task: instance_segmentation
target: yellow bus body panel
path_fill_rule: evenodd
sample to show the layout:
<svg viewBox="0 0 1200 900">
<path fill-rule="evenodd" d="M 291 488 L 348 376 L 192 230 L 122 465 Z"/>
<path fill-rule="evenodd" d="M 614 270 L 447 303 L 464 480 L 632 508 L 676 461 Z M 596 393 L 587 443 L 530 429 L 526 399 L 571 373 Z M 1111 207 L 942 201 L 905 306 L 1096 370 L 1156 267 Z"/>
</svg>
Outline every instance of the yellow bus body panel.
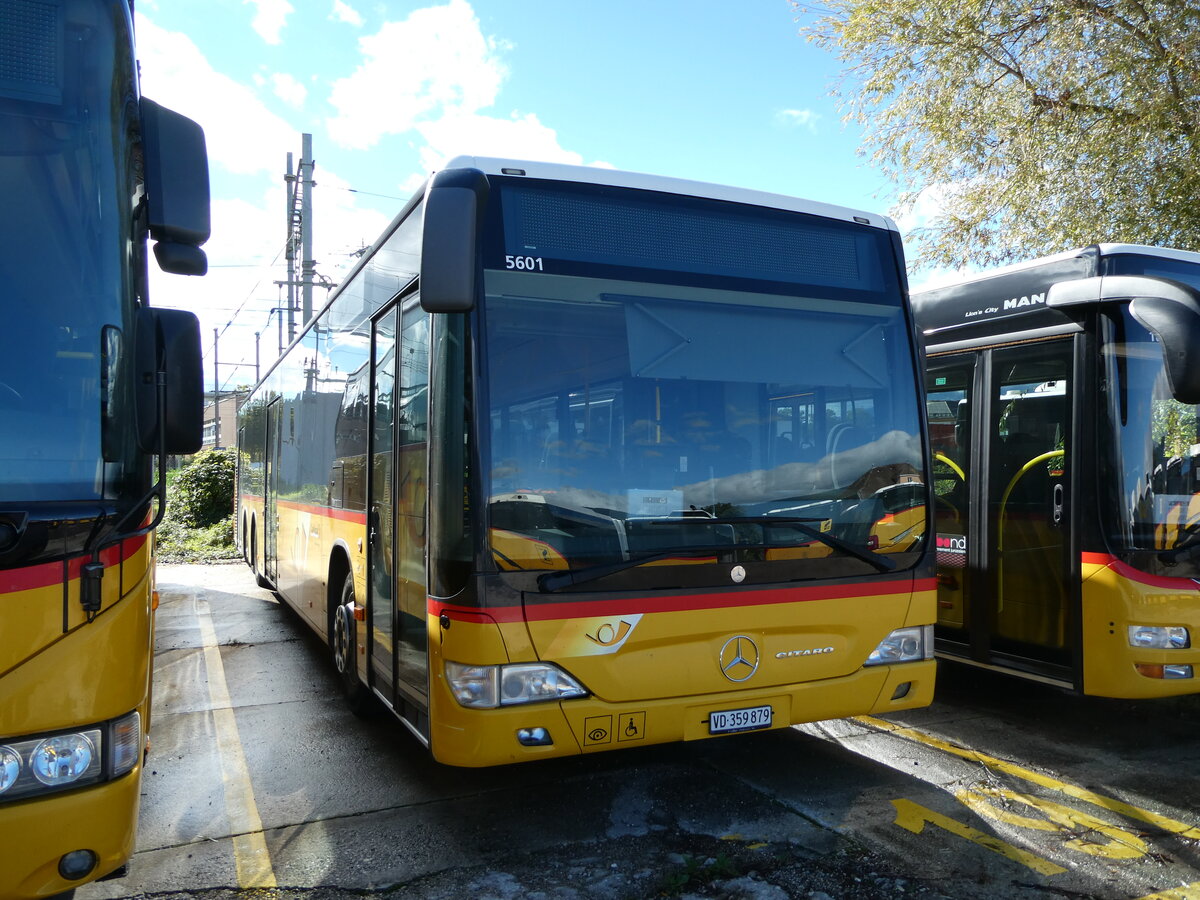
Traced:
<svg viewBox="0 0 1200 900">
<path fill-rule="evenodd" d="M 0 677 L 0 744 L 40 733 L 83 728 L 139 710 L 145 734 L 150 719 L 149 700 L 153 645 L 151 539 L 144 540 L 122 561 L 106 566 L 102 583 L 104 607 L 89 625 L 78 603 L 79 578 L 67 582 L 68 633 L 62 633 L 64 591 L 61 582 L 0 594 L 0 631 L 8 648 L 10 631 L 28 641 L 32 633 L 23 621 L 28 618 L 40 623 L 34 640 L 50 639 Z M 111 872 L 126 862 L 133 852 L 142 768 L 139 762 L 130 773 L 112 782 L 0 804 L 0 847 L 4 847 L 4 862 L 0 867 L 0 898 L 48 897 Z M 101 862 L 84 882 L 66 882 L 56 872 L 61 855 L 80 848 L 96 851 Z M 119 597 L 122 581 L 127 589 L 124 597 Z"/>
<path fill-rule="evenodd" d="M 88 880 L 93 880 L 117 869 L 132 856 L 135 845 L 142 768 L 140 764 L 128 775 L 109 783 L 0 807 L 0 840 L 5 848 L 6 863 L 0 867 L 0 897 L 13 900 L 28 898 L 50 897 L 80 885 L 79 881 L 66 881 L 58 874 L 58 861 L 65 853 L 80 849 L 91 849 L 101 860 Z"/>
<path fill-rule="evenodd" d="M 826 719 L 928 706 L 933 697 L 935 661 L 864 667 L 865 656 L 896 626 L 933 623 L 936 593 L 931 580 L 922 589 L 880 595 L 642 614 L 632 629 L 621 635 L 621 616 L 532 620 L 527 626 L 541 659 L 552 658 L 592 692 L 585 698 L 491 709 L 463 709 L 454 698 L 444 676 L 443 661 L 494 665 L 516 623 L 498 624 L 485 613 L 453 614 L 450 629 L 441 629 L 434 602 L 428 619 L 431 675 L 431 750 L 438 761 L 457 766 L 483 766 L 709 737 L 709 712 L 771 705 L 773 729 Z M 752 638 L 759 651 L 759 670 L 744 682 L 735 684 L 721 674 L 719 659 L 723 645 L 736 634 Z M 554 744 L 529 748 L 517 742 L 518 729 L 546 728 Z M 593 652 L 597 638 L 609 641 L 610 652 Z M 833 646 L 834 652 L 804 653 Z"/>
<path fill-rule="evenodd" d="M 1195 677 L 1188 679 L 1163 679 L 1143 676 L 1134 665 L 1191 664 L 1196 676 L 1200 676 L 1200 648 L 1196 644 L 1200 631 L 1200 591 L 1190 579 L 1158 578 L 1140 573 L 1103 554 L 1085 553 L 1082 566 L 1083 690 L 1085 694 L 1123 699 L 1150 698 L 1200 693 L 1200 681 Z M 1129 645 L 1127 628 L 1132 625 L 1186 626 L 1193 641 L 1191 648 L 1175 650 L 1135 648 Z"/>
</svg>

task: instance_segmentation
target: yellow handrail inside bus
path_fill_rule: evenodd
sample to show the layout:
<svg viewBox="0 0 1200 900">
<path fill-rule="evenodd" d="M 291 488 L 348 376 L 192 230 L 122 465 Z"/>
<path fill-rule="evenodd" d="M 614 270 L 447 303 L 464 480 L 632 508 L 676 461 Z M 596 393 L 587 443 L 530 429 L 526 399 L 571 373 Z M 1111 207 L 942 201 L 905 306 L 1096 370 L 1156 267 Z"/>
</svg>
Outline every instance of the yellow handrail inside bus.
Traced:
<svg viewBox="0 0 1200 900">
<path fill-rule="evenodd" d="M 966 480 L 966 476 L 963 470 L 951 459 L 945 455 L 939 452 L 935 452 L 934 455 L 935 460 L 941 461 L 947 465 L 965 482 Z"/>
<path fill-rule="evenodd" d="M 1004 603 L 1003 584 L 1003 548 L 1004 522 L 1006 514 L 1006 505 L 1010 496 L 1018 481 L 1032 468 L 1039 463 L 1055 457 L 1065 456 L 1065 451 L 1062 447 L 1038 455 L 1027 462 L 1014 475 L 1008 484 L 1000 500 L 996 545 L 997 549 L 997 612 L 1003 610 Z"/>
</svg>

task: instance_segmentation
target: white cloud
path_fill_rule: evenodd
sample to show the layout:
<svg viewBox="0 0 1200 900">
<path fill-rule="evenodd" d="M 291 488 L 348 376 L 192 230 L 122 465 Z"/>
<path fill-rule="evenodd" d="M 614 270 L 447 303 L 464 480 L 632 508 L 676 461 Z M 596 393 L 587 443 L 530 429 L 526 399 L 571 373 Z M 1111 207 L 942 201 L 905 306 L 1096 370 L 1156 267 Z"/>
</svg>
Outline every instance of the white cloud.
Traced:
<svg viewBox="0 0 1200 900">
<path fill-rule="evenodd" d="M 921 189 L 912 205 L 903 209 L 895 209 L 890 212 L 903 234 L 916 229 L 928 225 L 934 220 L 944 215 L 955 196 L 966 187 L 966 182 L 945 182 L 933 184 Z"/>
<path fill-rule="evenodd" d="M 377 33 L 359 39 L 363 60 L 354 73 L 333 83 L 329 101 L 338 112 L 327 124 L 330 134 L 345 147 L 367 150 L 386 135 L 402 133 L 440 113 L 473 113 L 494 104 L 507 70 L 495 52 L 495 44 L 484 37 L 474 12 L 466 0 L 452 0 L 446 5 L 415 10 L 405 21 L 385 23 Z"/>
<path fill-rule="evenodd" d="M 810 109 L 785 109 L 777 112 L 775 118 L 776 124 L 786 127 L 804 128 L 813 133 L 817 131 L 816 124 L 821 116 Z"/>
<path fill-rule="evenodd" d="M 273 45 L 281 44 L 281 33 L 286 24 L 287 16 L 294 11 L 294 7 L 286 0 L 243 0 L 243 5 L 251 5 L 255 7 L 255 14 L 251 24 L 253 28 L 266 43 Z"/>
<path fill-rule="evenodd" d="M 303 106 L 307 96 L 307 88 L 291 75 L 284 73 L 277 73 L 269 77 L 275 94 L 288 105 L 298 109 Z"/>
<path fill-rule="evenodd" d="M 301 142 L 298 131 L 267 108 L 250 88 L 214 70 L 198 49 L 186 35 L 165 31 L 139 12 L 137 24 L 143 89 L 147 96 L 195 120 L 204 128 L 211 165 L 218 165 L 235 174 L 278 173 L 281 169 L 281 161 L 289 150 L 298 150 Z"/>
<path fill-rule="evenodd" d="M 949 206 L 957 194 L 965 189 L 967 182 L 946 182 L 930 185 L 922 189 L 910 207 L 903 209 L 893 209 L 891 213 L 902 235 L 906 237 L 913 230 L 930 225 L 938 218 L 946 214 Z M 976 273 L 979 269 L 969 266 L 957 269 L 938 267 L 919 266 L 910 272 L 911 291 L 927 290 L 950 284 Z M 906 256 L 910 263 L 915 259 L 915 252 L 906 248 Z"/>
<path fill-rule="evenodd" d="M 210 354 L 213 328 L 223 329 L 236 310 L 246 304 L 236 323 L 221 339 L 222 379 L 234 372 L 223 364 L 254 360 L 253 331 L 265 327 L 268 310 L 278 303 L 279 291 L 274 282 L 285 277 L 283 262 L 285 191 L 282 176 L 288 151 L 298 155 L 302 144 L 298 129 L 271 111 L 251 88 L 215 70 L 187 36 L 162 29 L 140 12 L 137 23 L 143 87 L 147 96 L 197 121 L 205 131 L 213 193 L 211 212 L 212 236 L 204 247 L 210 263 L 209 274 L 199 279 L 164 274 L 151 264 L 151 298 L 155 306 L 189 309 L 200 316 L 206 355 Z M 318 167 L 313 199 L 314 253 L 319 272 L 336 280 L 351 251 L 373 240 L 387 224 L 387 215 L 356 207 L 355 196 L 334 172 Z M 273 360 L 277 333 L 274 318 L 261 340 L 264 365 Z M 314 303 L 324 302 L 324 291 L 316 291 Z M 250 380 L 248 372 L 237 372 L 238 381 Z M 273 84 L 287 83 L 286 77 L 272 76 Z M 232 181 L 237 195 L 221 188 Z"/>
<path fill-rule="evenodd" d="M 541 123 L 536 114 L 516 115 L 507 120 L 473 113 L 447 113 L 439 119 L 416 124 L 415 128 L 427 142 L 419 151 L 423 170 L 430 171 L 441 167 L 451 157 L 461 154 L 535 160 L 581 165 L 584 158 L 578 153 L 560 147 L 555 130 Z"/>
<path fill-rule="evenodd" d="M 361 27 L 364 23 L 364 19 L 360 13 L 342 0 L 334 0 L 332 12 L 329 17 L 331 20 L 349 24 L 356 27 Z"/>
</svg>

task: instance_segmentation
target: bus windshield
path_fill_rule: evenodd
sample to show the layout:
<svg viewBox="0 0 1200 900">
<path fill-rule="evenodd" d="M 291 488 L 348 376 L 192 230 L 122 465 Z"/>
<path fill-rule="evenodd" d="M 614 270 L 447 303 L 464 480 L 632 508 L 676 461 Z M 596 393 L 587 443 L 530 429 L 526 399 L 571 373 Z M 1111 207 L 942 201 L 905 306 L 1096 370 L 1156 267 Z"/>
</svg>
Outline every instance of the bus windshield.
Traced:
<svg viewBox="0 0 1200 900">
<path fill-rule="evenodd" d="M 122 18 L 96 15 L 93 22 L 66 21 L 71 57 L 65 60 L 61 83 L 37 79 L 37 53 L 51 51 L 31 46 L 28 74 L 13 60 L 15 75 L 0 86 L 0 192 L 10 213 L 0 218 L 0 241 L 9 260 L 37 260 L 37 265 L 15 265 L 5 269 L 5 350 L 0 356 L 0 408 L 4 437 L 0 444 L 0 497 L 6 502 L 47 501 L 91 501 L 114 498 L 137 468 L 131 428 L 112 427 L 117 417 L 129 415 L 129 402 L 120 372 L 131 343 L 132 164 L 125 145 L 133 66 L 123 40 L 113 35 Z"/>
<path fill-rule="evenodd" d="M 501 571 L 613 568 L 612 578 L 599 587 L 729 584 L 728 569 L 705 562 L 751 563 L 750 580 L 777 581 L 858 575 L 915 563 L 924 537 L 925 491 L 914 363 L 891 244 L 885 231 L 802 214 L 672 196 L 577 186 L 504 185 L 485 244 L 484 359 L 488 419 L 486 455 L 490 550 Z M 568 193 L 588 231 L 554 215 L 558 202 Z M 617 564 L 647 557 L 641 569 Z"/>
<path fill-rule="evenodd" d="M 1152 574 L 1182 577 L 1200 577 L 1200 437 L 1197 425 L 1197 408 L 1172 399 L 1163 359 L 1162 344 L 1124 308 L 1103 320 L 1105 405 L 1114 454 L 1111 477 L 1103 479 L 1117 488 L 1109 503 L 1107 531 L 1110 547 L 1132 564 Z"/>
</svg>

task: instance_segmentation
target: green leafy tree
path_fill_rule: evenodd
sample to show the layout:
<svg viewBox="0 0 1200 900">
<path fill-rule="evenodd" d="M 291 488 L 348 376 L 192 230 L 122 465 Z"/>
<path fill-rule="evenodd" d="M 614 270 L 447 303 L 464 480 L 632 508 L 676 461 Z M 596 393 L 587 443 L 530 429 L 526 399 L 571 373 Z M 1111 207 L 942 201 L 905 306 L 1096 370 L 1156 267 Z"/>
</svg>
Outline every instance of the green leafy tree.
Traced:
<svg viewBox="0 0 1200 900">
<path fill-rule="evenodd" d="M 793 0 L 803 36 L 839 56 L 846 68 L 833 91 L 848 119 L 864 126 L 864 152 L 901 187 L 898 212 L 910 212 L 924 195 L 936 201 L 942 212 L 912 234 L 921 263 L 954 267 L 1010 261 L 1103 241 L 1133 242 L 1200 250 L 1200 4 L 1195 0 L 831 0 L 820 5 Z"/>
<path fill-rule="evenodd" d="M 236 465 L 236 452 L 232 449 L 199 451 L 174 479 L 167 506 L 176 505 L 171 511 L 172 519 L 189 528 L 203 528 L 217 524 L 231 516 Z"/>
</svg>

